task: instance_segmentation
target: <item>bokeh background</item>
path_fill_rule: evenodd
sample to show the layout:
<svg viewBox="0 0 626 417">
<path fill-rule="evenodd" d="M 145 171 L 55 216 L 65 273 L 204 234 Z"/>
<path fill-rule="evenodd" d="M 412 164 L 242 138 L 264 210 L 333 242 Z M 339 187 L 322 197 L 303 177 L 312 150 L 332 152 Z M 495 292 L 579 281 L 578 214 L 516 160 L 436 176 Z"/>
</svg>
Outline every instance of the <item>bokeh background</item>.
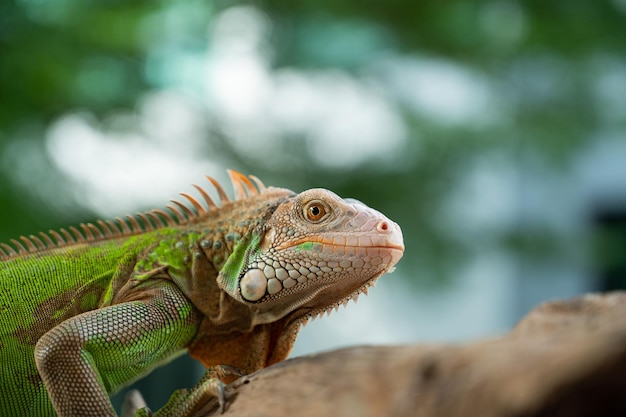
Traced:
<svg viewBox="0 0 626 417">
<path fill-rule="evenodd" d="M 0 3 L 0 240 L 162 206 L 194 182 L 206 185 L 205 173 L 226 182 L 225 167 L 255 174 L 268 184 L 300 190 L 320 186 L 363 201 L 402 225 L 407 251 L 396 272 L 382 278 L 366 298 L 304 328 L 293 355 L 358 344 L 468 341 L 505 332 L 531 307 L 543 301 L 593 291 L 623 288 L 626 284 L 626 0 L 514 1 L 329 1 L 163 1 L 19 0 Z M 175 388 L 192 385 L 203 371 L 185 356 L 138 384 L 155 410 Z"/>
</svg>

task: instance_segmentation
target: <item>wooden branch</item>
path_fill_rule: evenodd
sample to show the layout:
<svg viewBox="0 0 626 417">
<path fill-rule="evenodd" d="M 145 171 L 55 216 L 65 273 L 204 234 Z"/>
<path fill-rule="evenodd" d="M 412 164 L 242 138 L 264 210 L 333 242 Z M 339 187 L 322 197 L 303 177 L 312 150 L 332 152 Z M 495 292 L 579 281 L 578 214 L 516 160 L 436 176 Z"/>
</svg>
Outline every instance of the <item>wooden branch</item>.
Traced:
<svg viewBox="0 0 626 417">
<path fill-rule="evenodd" d="M 459 345 L 432 345 L 355 347 L 288 360 L 235 381 L 227 388 L 228 402 L 224 415 L 241 417 L 324 416 L 346 417 L 351 416 L 516 417 L 626 415 L 626 293 L 614 293 L 603 295 L 591 295 L 566 301 L 545 304 L 532 311 L 511 333 L 499 338 Z M 218 414 L 211 400 L 197 416 L 213 416 Z"/>
</svg>

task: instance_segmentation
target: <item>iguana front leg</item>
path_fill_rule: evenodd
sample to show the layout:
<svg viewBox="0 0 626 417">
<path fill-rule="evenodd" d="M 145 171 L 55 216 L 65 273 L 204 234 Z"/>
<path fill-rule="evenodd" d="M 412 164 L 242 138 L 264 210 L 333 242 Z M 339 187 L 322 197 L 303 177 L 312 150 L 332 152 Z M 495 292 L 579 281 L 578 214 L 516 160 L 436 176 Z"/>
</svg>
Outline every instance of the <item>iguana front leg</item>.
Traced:
<svg viewBox="0 0 626 417">
<path fill-rule="evenodd" d="M 136 301 L 122 303 L 80 314 L 61 323 L 43 335 L 36 344 L 35 351 L 36 364 L 56 412 L 60 417 L 97 416 L 116 416 L 108 393 L 182 352 L 196 333 L 199 320 L 199 313 L 176 287 L 165 281 L 160 281 L 147 288 L 148 296 Z"/>
</svg>

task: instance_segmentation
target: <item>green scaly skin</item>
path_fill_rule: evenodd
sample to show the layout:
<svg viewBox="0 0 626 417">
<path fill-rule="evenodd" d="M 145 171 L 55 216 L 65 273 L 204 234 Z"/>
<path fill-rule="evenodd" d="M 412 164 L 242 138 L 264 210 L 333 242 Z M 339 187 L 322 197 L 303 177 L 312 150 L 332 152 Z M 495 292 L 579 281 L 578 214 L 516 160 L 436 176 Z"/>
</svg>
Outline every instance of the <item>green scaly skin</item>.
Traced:
<svg viewBox="0 0 626 417">
<path fill-rule="evenodd" d="M 233 365 L 246 374 L 287 358 L 302 322 L 344 303 L 367 289 L 379 276 L 389 271 L 402 256 L 403 244 L 399 227 L 383 215 L 354 200 L 342 199 L 327 190 L 315 189 L 296 194 L 289 190 L 264 187 L 255 177 L 256 187 L 246 176 L 230 171 L 237 199 L 230 201 L 213 179 L 223 201 L 219 208 L 207 197 L 208 210 L 193 200 L 187 215 L 157 212 L 141 227 L 133 221 L 86 227 L 71 240 L 52 232 L 39 238 L 22 239 L 26 247 L 3 245 L 5 253 L 0 264 L 0 400 L 0 416 L 116 416 L 108 395 L 187 351 L 210 369 L 203 381 L 185 394 L 177 393 L 155 416 L 191 416 L 195 407 L 215 395 L 223 406 L 223 381 L 231 380 L 236 371 L 219 365 Z M 151 415 L 144 408 L 136 416 Z"/>
</svg>

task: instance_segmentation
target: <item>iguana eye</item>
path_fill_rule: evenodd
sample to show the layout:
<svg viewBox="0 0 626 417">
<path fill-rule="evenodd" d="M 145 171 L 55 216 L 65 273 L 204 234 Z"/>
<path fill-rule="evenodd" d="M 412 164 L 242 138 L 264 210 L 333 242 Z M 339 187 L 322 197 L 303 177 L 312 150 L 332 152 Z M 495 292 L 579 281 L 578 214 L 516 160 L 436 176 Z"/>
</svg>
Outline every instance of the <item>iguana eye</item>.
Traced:
<svg viewBox="0 0 626 417">
<path fill-rule="evenodd" d="M 322 203 L 318 201 L 314 201 L 307 204 L 305 208 L 305 215 L 308 220 L 315 223 L 320 221 L 326 216 L 327 212 L 326 206 Z"/>
</svg>

